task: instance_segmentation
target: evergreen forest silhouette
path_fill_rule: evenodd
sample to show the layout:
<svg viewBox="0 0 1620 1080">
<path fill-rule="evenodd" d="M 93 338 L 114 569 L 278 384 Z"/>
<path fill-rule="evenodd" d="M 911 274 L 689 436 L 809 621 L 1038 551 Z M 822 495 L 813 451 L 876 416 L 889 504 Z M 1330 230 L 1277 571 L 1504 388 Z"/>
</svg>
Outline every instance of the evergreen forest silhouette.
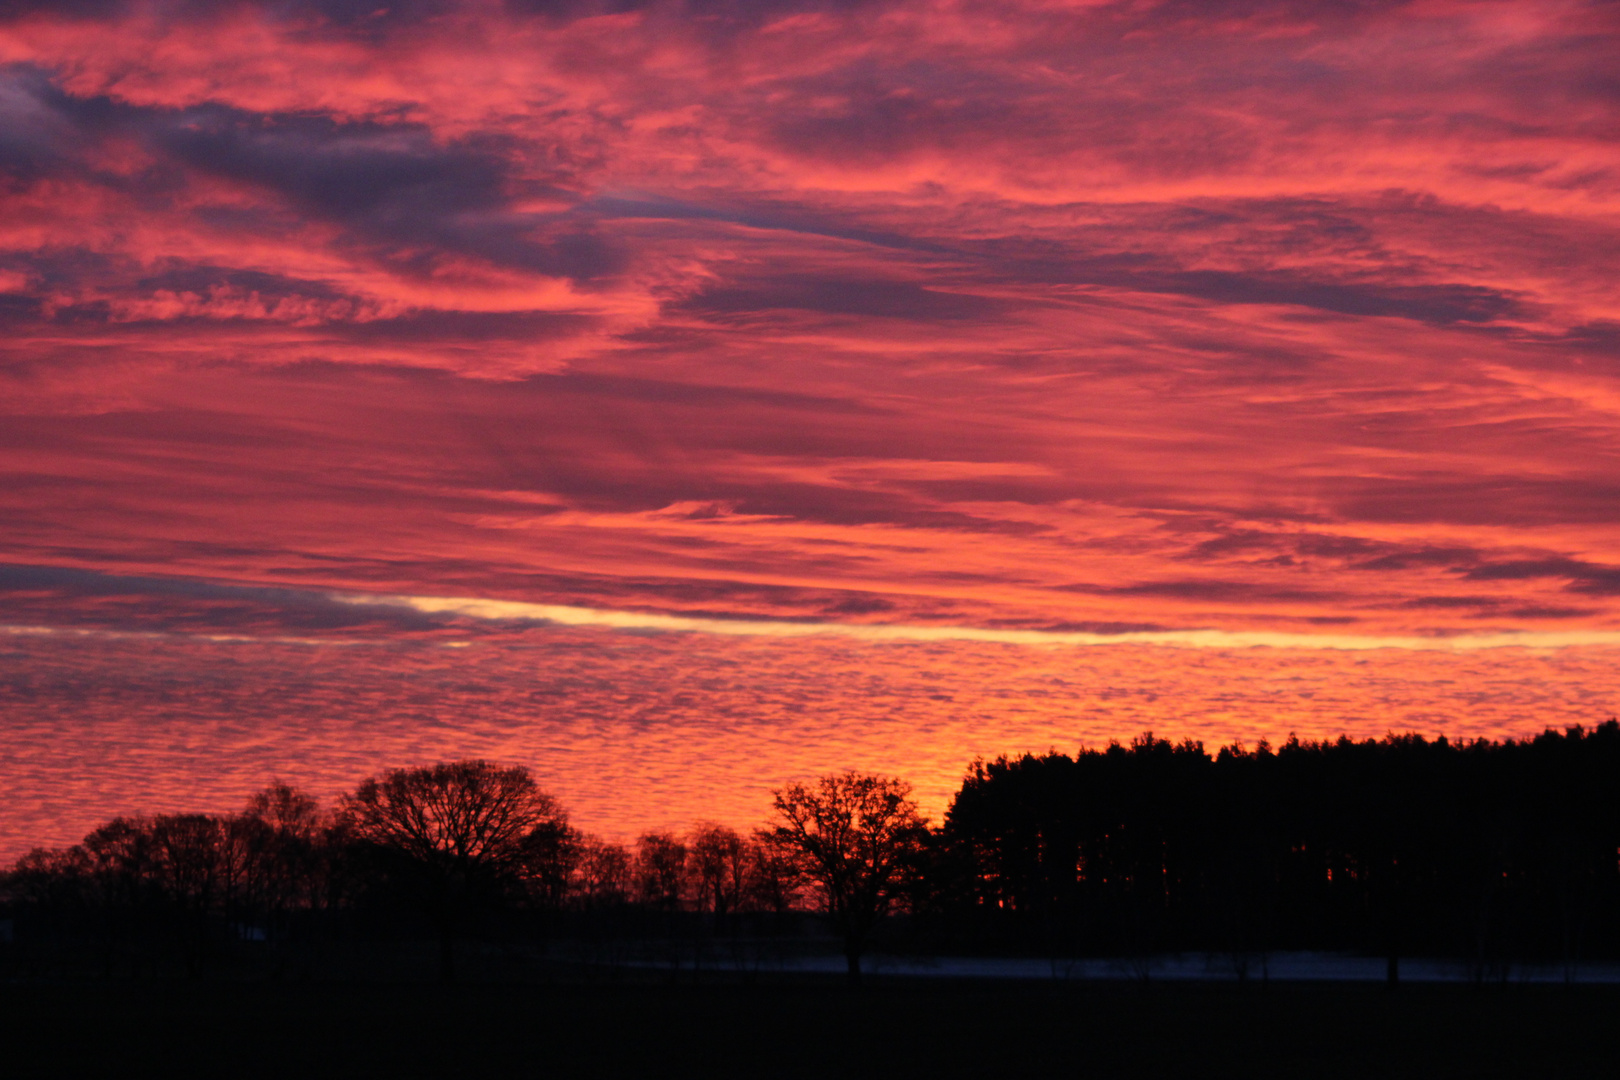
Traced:
<svg viewBox="0 0 1620 1080">
<path fill-rule="evenodd" d="M 592 967 L 694 963 L 705 955 L 755 965 L 820 946 L 840 950 L 853 980 L 870 949 L 924 954 L 1139 958 L 1194 951 L 1229 955 L 1241 975 L 1261 973 L 1271 952 L 1309 950 L 1383 957 L 1393 983 L 1403 957 L 1450 958 L 1486 980 L 1520 963 L 1561 965 L 1569 978 L 1583 961 L 1620 958 L 1620 722 L 1517 740 L 1432 741 L 1416 735 L 1220 748 L 1141 735 L 1125 746 L 974 762 L 941 823 L 929 826 L 901 780 L 846 772 L 777 790 L 766 824 L 749 834 L 709 822 L 620 844 L 581 833 L 526 769 L 473 760 L 394 770 L 366 780 L 329 808 L 287 784 L 272 783 L 237 813 L 116 817 L 69 848 L 32 850 L 0 878 L 0 918 L 10 919 L 9 962 L 33 973 L 71 967 L 113 975 L 248 970 L 306 976 L 345 957 L 403 955 L 450 981 L 469 955 L 518 955 Z"/>
</svg>

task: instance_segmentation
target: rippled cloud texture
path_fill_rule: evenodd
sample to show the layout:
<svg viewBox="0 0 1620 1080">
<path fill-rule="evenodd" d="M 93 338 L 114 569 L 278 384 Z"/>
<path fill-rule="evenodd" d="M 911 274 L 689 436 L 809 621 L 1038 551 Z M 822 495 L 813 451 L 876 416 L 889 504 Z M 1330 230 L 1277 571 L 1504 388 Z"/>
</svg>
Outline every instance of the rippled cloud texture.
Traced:
<svg viewBox="0 0 1620 1080">
<path fill-rule="evenodd" d="M 0 17 L 0 623 L 79 634 L 27 639 L 90 679 L 129 655 L 118 634 L 159 634 L 201 681 L 217 676 L 219 640 L 361 642 L 381 672 L 393 647 L 434 648 L 471 636 L 503 650 L 552 632 L 508 604 L 591 610 L 651 654 L 648 617 L 845 628 L 1055 633 L 1077 669 L 1099 662 L 1075 640 L 1205 632 L 1204 644 L 1613 643 L 1620 607 L 1620 11 L 1609 2 L 1159 2 L 317 0 L 241 3 L 11 0 Z M 39 656 L 12 651 L 12 697 L 71 729 L 65 676 L 49 700 L 19 689 Z M 909 654 L 876 629 L 844 638 L 842 659 L 901 671 Z M 1390 661 L 1418 715 L 1445 662 L 1416 653 Z M 627 646 L 614 676 L 634 695 L 661 669 Z M 776 661 L 738 681 L 765 699 L 782 692 Z M 769 646 L 811 661 L 831 646 L 776 634 Z M 1163 670 L 1193 664 L 1184 651 L 1128 645 Z M 814 769 L 847 763 L 837 742 L 792 760 Z M 1498 702 L 1541 700 L 1516 674 Z"/>
</svg>

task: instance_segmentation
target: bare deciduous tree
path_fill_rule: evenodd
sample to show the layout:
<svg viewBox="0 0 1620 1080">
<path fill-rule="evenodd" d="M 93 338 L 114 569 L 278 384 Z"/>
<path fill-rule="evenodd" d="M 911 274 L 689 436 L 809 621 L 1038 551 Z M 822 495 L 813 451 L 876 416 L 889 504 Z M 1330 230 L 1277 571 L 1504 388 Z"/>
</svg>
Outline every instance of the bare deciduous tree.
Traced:
<svg viewBox="0 0 1620 1080">
<path fill-rule="evenodd" d="M 916 865 L 927 836 L 927 826 L 904 780 L 850 772 L 822 777 L 812 785 L 794 784 L 774 793 L 775 822 L 765 835 L 776 848 L 791 857 L 802 875 L 816 886 L 824 908 L 843 936 L 850 981 L 859 982 L 861 955 L 872 929 L 891 909 L 897 894 Z"/>
<path fill-rule="evenodd" d="M 639 837 L 636 847 L 635 877 L 638 899 L 652 908 L 673 911 L 680 909 L 684 893 L 685 875 L 686 847 L 674 834 L 667 832 L 649 832 Z"/>
<path fill-rule="evenodd" d="M 750 845 L 735 830 L 712 823 L 699 823 L 688 836 L 687 860 L 698 909 L 712 913 L 717 927 L 725 923 L 728 916 L 740 906 L 747 883 L 750 864 Z"/>
<path fill-rule="evenodd" d="M 759 830 L 752 843 L 744 896 L 745 902 L 751 910 L 772 913 L 780 916 L 791 910 L 799 898 L 804 883 L 797 869 L 797 857 L 792 853 L 786 852 L 770 838 L 770 830 Z"/>
<path fill-rule="evenodd" d="M 503 768 L 484 760 L 468 760 L 412 769 L 398 769 L 365 781 L 343 803 L 355 837 L 389 857 L 412 883 L 416 899 L 435 924 L 440 936 L 441 979 L 450 981 L 454 968 L 454 934 L 465 909 L 474 899 L 522 879 L 535 858 L 537 841 L 566 827 L 566 816 L 554 799 L 540 789 L 527 770 L 520 767 Z"/>
<path fill-rule="evenodd" d="M 250 797 L 245 815 L 261 821 L 280 834 L 307 840 L 315 838 L 322 824 L 318 803 L 314 798 L 276 779 L 264 790 Z"/>
<path fill-rule="evenodd" d="M 258 911 L 271 925 L 283 922 L 294 908 L 316 905 L 318 872 L 317 863 L 328 820 L 314 798 L 278 780 L 250 798 L 243 813 L 227 820 L 227 852 L 239 875 L 241 896 L 247 907 Z"/>
<path fill-rule="evenodd" d="M 572 889 L 579 903 L 587 909 L 614 908 L 629 901 L 632 885 L 632 854 L 621 844 L 611 842 L 587 835 L 581 842 Z"/>
</svg>

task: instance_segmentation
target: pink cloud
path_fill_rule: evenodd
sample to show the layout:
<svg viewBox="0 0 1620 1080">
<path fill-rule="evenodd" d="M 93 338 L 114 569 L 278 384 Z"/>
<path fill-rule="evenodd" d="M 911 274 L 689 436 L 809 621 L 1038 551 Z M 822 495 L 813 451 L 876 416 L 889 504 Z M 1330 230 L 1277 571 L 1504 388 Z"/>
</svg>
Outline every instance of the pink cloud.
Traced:
<svg viewBox="0 0 1620 1080">
<path fill-rule="evenodd" d="M 688 3 L 529 5 L 496 1 L 392 4 L 383 14 L 311 3 L 12 5 L 0 34 L 0 562 L 24 576 L 0 596 L 0 623 L 87 631 L 300 638 L 322 627 L 371 644 L 440 642 L 468 625 L 363 617 L 307 599 L 328 591 L 495 600 L 710 618 L 1098 633 L 1191 630 L 1435 639 L 1504 632 L 1608 633 L 1617 627 L 1620 317 L 1614 11 L 1582 3 Z M 967 745 L 953 727 L 923 755 L 935 785 Z M 1369 683 L 1332 707 L 1393 724 Z M 1520 668 L 1513 684 L 1591 678 L 1588 666 Z M 1177 674 L 1164 692 L 1219 712 L 1218 694 Z M 1440 692 L 1410 658 L 1396 665 L 1415 696 Z M 171 584 L 92 587 L 61 572 Z M 1253 729 L 1262 706 L 1245 699 L 1232 730 Z M 774 659 L 759 670 L 761 687 L 801 660 Z M 1299 724 L 1326 724 L 1330 709 L 1300 706 Z M 228 591 L 291 588 L 300 601 Z"/>
</svg>

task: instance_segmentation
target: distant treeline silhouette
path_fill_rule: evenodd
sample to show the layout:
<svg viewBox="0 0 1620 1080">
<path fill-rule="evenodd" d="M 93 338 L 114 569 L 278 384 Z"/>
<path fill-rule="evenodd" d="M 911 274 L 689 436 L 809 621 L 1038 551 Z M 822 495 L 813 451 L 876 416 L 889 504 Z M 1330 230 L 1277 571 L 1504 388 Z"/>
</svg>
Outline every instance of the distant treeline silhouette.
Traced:
<svg viewBox="0 0 1620 1080">
<path fill-rule="evenodd" d="M 1384 738 L 1227 747 L 1211 757 L 1198 742 L 1173 743 L 1147 736 L 1102 750 L 976 763 L 956 796 L 940 835 L 935 905 L 949 916 L 949 936 L 986 946 L 1068 953 L 1144 953 L 1200 949 L 1255 955 L 1278 949 L 1346 950 L 1388 956 L 1392 979 L 1401 954 L 1469 959 L 1484 973 L 1505 963 L 1620 956 L 1620 724 L 1610 720 L 1590 732 L 1576 728 L 1523 741 L 1429 741 L 1415 734 Z"/>
<path fill-rule="evenodd" d="M 66 955 L 104 971 L 202 970 L 249 956 L 266 963 L 314 943 L 435 939 L 441 977 L 452 977 L 458 940 L 545 942 L 793 939 L 813 909 L 832 919 L 853 979 L 870 940 L 909 950 L 1143 957 L 1170 951 L 1222 951 L 1258 974 L 1271 950 L 1342 950 L 1388 956 L 1391 979 L 1403 954 L 1457 958 L 1484 976 L 1521 961 L 1565 963 L 1620 956 L 1620 723 L 1517 741 L 1430 741 L 1415 735 L 1220 749 L 1141 736 L 1126 746 L 975 762 L 939 828 L 926 827 L 903 781 L 848 772 L 777 791 L 769 824 L 749 835 L 710 822 L 621 845 L 579 832 L 526 770 L 473 760 L 385 772 L 326 809 L 289 785 L 274 782 L 235 815 L 179 814 L 115 818 L 70 848 L 29 852 L 0 881 L 0 902 L 13 927 L 12 954 L 38 965 Z"/>
</svg>

